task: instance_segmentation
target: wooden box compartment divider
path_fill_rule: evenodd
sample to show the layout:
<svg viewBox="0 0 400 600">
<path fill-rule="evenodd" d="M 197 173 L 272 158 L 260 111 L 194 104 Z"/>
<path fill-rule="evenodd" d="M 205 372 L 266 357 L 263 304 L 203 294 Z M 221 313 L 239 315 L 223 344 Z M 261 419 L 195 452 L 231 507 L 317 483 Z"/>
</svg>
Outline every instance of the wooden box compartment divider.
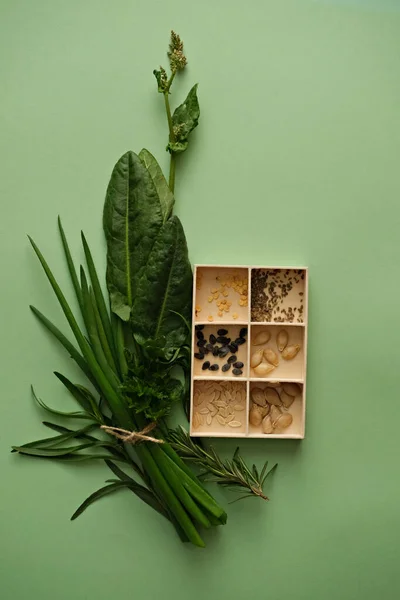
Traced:
<svg viewBox="0 0 400 600">
<path fill-rule="evenodd" d="M 304 267 L 282 267 L 195 265 L 194 269 L 190 432 L 191 436 L 304 439 L 305 433 L 308 297 L 308 269 Z M 262 408 L 263 415 L 270 409 L 270 421 L 273 425 L 272 433 L 264 433 L 262 424 L 250 423 L 249 417 L 254 398 L 268 394 L 276 404 Z"/>
</svg>

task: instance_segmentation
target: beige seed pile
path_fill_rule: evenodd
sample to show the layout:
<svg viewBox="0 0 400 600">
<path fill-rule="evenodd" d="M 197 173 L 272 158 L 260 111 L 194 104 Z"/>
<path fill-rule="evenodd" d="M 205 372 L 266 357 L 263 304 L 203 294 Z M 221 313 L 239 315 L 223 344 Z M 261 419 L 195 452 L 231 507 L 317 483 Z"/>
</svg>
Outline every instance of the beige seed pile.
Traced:
<svg viewBox="0 0 400 600">
<path fill-rule="evenodd" d="M 246 404 L 246 393 L 245 386 L 238 383 L 229 381 L 225 382 L 197 381 L 193 398 L 193 416 L 192 420 L 193 428 L 197 429 L 201 426 L 205 426 L 211 427 L 216 421 L 219 425 L 237 428 L 242 426 Z"/>
<path fill-rule="evenodd" d="M 279 355 L 286 361 L 294 359 L 302 347 L 298 344 L 289 344 L 289 333 L 284 329 L 280 329 L 276 335 L 276 346 L 279 354 L 271 347 L 258 348 L 251 354 L 250 365 L 253 370 L 254 375 L 261 377 L 267 377 L 275 368 L 279 366 Z M 254 337 L 252 341 L 252 345 L 257 347 L 264 346 L 270 341 L 271 335 L 270 330 L 260 330 Z"/>
<path fill-rule="evenodd" d="M 251 403 L 249 415 L 249 420 L 250 424 L 256 427 L 261 427 L 262 432 L 266 434 L 279 433 L 291 425 L 293 421 L 293 417 L 288 410 L 293 403 L 296 397 L 301 396 L 302 390 L 298 384 L 294 383 L 290 383 L 270 382 L 264 389 L 254 386 L 251 390 Z"/>
</svg>

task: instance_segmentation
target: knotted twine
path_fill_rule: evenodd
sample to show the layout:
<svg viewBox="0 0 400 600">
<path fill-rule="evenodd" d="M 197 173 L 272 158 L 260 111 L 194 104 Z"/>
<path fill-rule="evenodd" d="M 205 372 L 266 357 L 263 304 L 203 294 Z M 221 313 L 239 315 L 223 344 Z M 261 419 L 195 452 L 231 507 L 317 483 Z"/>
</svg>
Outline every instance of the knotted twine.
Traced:
<svg viewBox="0 0 400 600">
<path fill-rule="evenodd" d="M 151 423 L 146 426 L 140 432 L 125 430 L 125 429 L 103 425 L 101 427 L 105 432 L 116 437 L 126 443 L 130 444 L 134 444 L 145 441 L 159 444 L 163 444 L 165 441 L 146 435 L 156 427 L 156 423 Z"/>
</svg>

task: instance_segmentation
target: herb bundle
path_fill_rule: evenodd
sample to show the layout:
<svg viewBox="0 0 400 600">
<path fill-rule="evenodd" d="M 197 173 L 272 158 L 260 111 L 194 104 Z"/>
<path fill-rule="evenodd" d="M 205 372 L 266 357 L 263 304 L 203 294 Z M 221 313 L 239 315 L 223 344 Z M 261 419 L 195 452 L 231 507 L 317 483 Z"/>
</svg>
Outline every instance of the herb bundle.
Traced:
<svg viewBox="0 0 400 600">
<path fill-rule="evenodd" d="M 31 308 L 36 317 L 60 342 L 87 378 L 87 386 L 74 383 L 60 373 L 54 373 L 79 405 L 80 411 L 64 412 L 52 409 L 33 393 L 41 407 L 60 418 L 87 420 L 89 424 L 74 430 L 49 421 L 43 423 L 57 435 L 12 448 L 20 454 L 71 462 L 103 459 L 116 477 L 84 501 L 71 518 L 77 518 L 93 501 L 121 489 L 128 489 L 171 522 L 182 540 L 204 547 L 199 528 L 208 528 L 226 523 L 226 514 L 183 460 L 193 460 L 225 485 L 242 486 L 249 493 L 266 499 L 261 487 L 266 476 L 266 465 L 260 476 L 255 468 L 250 472 L 237 453 L 232 462 L 222 462 L 213 450 L 208 454 L 183 431 L 170 431 L 167 424 L 167 417 L 172 405 L 180 400 L 187 411 L 189 394 L 190 351 L 189 347 L 191 306 L 192 274 L 185 236 L 180 220 L 173 214 L 176 156 L 187 149 L 190 132 L 198 125 L 199 113 L 196 85 L 192 88 L 184 102 L 171 114 L 169 96 L 175 75 L 186 66 L 181 39 L 172 31 L 169 57 L 171 72 L 169 78 L 164 68 L 154 72 L 158 83 L 158 91 L 163 94 L 169 126 L 169 141 L 167 149 L 172 157 L 168 184 L 153 154 L 144 148 L 139 154 L 128 152 L 122 156 L 113 169 L 104 204 L 103 224 L 107 247 L 107 281 L 108 299 L 104 296 L 91 251 L 83 233 L 82 240 L 86 263 L 77 273 L 60 218 L 59 231 L 68 269 L 79 307 L 79 319 L 74 315 L 51 269 L 34 241 L 30 241 L 62 309 L 75 339 L 75 344 L 35 307 Z M 183 370 L 184 378 L 178 376 L 177 369 Z"/>
</svg>

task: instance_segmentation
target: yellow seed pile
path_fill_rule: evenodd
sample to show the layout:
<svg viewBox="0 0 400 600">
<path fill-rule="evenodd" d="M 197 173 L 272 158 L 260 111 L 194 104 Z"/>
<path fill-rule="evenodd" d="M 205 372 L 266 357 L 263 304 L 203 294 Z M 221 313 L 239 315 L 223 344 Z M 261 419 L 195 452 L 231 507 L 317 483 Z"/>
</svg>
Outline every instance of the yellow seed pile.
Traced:
<svg viewBox="0 0 400 600">
<path fill-rule="evenodd" d="M 248 307 L 248 279 L 237 274 L 227 274 L 225 275 L 216 277 L 217 284 L 210 289 L 210 293 L 208 297 L 208 303 L 216 303 L 218 310 L 218 317 L 222 318 L 224 314 L 230 312 L 232 305 L 232 301 L 228 299 L 229 295 L 229 289 L 231 289 L 239 295 L 238 305 L 244 307 Z M 196 280 L 196 289 L 200 290 L 202 286 L 203 272 L 198 270 Z M 198 316 L 202 309 L 201 305 L 195 305 L 195 315 Z M 233 312 L 231 317 L 236 320 L 239 316 L 237 312 Z M 214 317 L 210 314 L 207 319 L 210 323 L 214 321 Z"/>
<path fill-rule="evenodd" d="M 210 289 L 210 294 L 208 297 L 208 302 L 211 303 L 215 301 L 218 308 L 218 317 L 223 317 L 224 313 L 229 313 L 232 306 L 232 301 L 228 300 L 229 292 L 229 288 L 239 294 L 240 297 L 238 302 L 240 306 L 246 307 L 248 304 L 248 283 L 247 278 L 243 278 L 240 276 L 235 274 L 224 277 L 217 276 L 216 279 L 218 282 L 218 287 L 214 287 Z M 233 312 L 232 316 L 234 319 L 238 318 L 238 314 Z M 211 314 L 208 319 L 209 321 L 213 320 Z"/>
</svg>

